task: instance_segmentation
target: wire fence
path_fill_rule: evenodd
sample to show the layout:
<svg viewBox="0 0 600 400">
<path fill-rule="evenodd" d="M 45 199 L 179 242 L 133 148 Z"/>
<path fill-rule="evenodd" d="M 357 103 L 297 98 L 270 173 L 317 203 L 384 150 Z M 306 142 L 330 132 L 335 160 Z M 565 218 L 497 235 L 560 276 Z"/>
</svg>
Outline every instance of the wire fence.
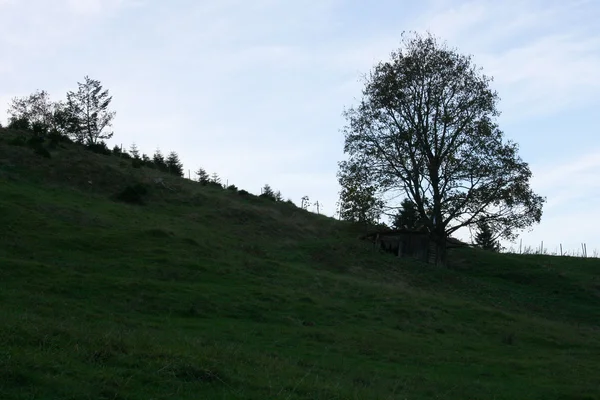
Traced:
<svg viewBox="0 0 600 400">
<path fill-rule="evenodd" d="M 590 249 L 586 243 L 581 243 L 579 248 L 572 249 L 574 248 L 567 249 L 560 243 L 551 247 L 546 246 L 543 241 L 538 246 L 524 245 L 522 239 L 518 245 L 519 246 L 511 246 L 502 250 L 503 253 L 519 254 L 561 256 L 585 258 L 600 258 L 600 249 Z"/>
</svg>

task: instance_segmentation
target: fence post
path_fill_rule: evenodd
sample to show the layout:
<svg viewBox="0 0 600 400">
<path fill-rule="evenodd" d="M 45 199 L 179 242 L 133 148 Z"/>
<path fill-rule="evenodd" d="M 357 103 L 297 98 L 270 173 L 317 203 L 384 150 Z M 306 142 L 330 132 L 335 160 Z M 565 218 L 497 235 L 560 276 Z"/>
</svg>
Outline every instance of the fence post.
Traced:
<svg viewBox="0 0 600 400">
<path fill-rule="evenodd" d="M 522 254 L 522 239 L 520 239 L 520 241 L 519 254 Z"/>
</svg>

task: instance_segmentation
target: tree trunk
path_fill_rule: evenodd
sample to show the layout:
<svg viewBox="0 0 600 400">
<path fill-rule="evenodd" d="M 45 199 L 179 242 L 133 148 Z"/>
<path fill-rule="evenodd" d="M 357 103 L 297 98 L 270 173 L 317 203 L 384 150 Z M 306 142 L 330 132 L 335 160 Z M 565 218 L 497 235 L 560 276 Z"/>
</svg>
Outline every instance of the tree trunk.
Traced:
<svg viewBox="0 0 600 400">
<path fill-rule="evenodd" d="M 447 264 L 447 249 L 446 236 L 445 232 L 435 232 L 431 234 L 430 239 L 432 243 L 435 254 L 435 256 L 430 258 L 430 263 L 434 263 L 436 265 L 445 267 Z"/>
</svg>

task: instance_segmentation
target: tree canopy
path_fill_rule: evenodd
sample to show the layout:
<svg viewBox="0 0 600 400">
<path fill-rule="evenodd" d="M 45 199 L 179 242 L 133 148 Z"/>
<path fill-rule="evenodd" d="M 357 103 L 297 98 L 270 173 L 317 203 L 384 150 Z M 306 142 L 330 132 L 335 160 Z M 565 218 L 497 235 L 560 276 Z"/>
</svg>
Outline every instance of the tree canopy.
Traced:
<svg viewBox="0 0 600 400">
<path fill-rule="evenodd" d="M 114 133 L 106 130 L 111 126 L 116 113 L 108 108 L 112 100 L 112 96 L 110 96 L 108 90 L 104 90 L 99 80 L 92 79 L 86 76 L 83 83 L 78 82 L 78 92 L 67 92 L 67 110 L 69 131 L 74 137 L 76 141 L 90 145 L 112 137 Z"/>
<path fill-rule="evenodd" d="M 514 239 L 516 232 L 540 221 L 545 199 L 532 191 L 529 182 L 532 174 L 527 163 L 519 157 L 517 144 L 505 138 L 496 121 L 498 116 L 498 94 L 490 88 L 491 78 L 485 75 L 474 65 L 470 56 L 461 55 L 430 34 L 425 35 L 403 34 L 402 46 L 391 54 L 390 60 L 378 63 L 364 79 L 363 95 L 358 105 L 349 108 L 344 113 L 347 123 L 343 130 L 345 138 L 344 152 L 349 158 L 340 163 L 340 181 L 343 193 L 353 187 L 346 183 L 356 170 L 361 172 L 362 187 L 373 188 L 372 195 L 385 204 L 386 209 L 398 209 L 397 198 L 406 197 L 415 205 L 419 218 L 439 243 L 458 229 L 486 222 L 501 238 Z"/>
</svg>

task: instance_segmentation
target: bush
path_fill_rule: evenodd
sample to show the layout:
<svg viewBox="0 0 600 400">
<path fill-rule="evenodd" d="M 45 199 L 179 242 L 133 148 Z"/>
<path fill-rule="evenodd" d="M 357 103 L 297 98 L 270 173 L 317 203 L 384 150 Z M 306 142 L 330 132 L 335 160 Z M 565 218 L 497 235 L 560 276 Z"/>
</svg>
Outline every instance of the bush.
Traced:
<svg viewBox="0 0 600 400">
<path fill-rule="evenodd" d="M 86 145 L 86 148 L 95 153 L 106 155 L 110 155 L 113 153 L 112 152 L 108 147 L 105 142 L 101 141 L 102 142 L 95 143 L 91 143 Z"/>
<path fill-rule="evenodd" d="M 239 191 L 238 194 L 242 196 L 250 196 L 250 193 L 243 189 Z"/>
<path fill-rule="evenodd" d="M 218 189 L 223 189 L 223 185 L 221 183 L 213 181 L 210 181 L 205 184 L 205 185 L 211 187 L 220 188 Z"/>
<path fill-rule="evenodd" d="M 31 126 L 30 121 L 26 118 L 22 117 L 24 118 L 11 119 L 7 127 L 8 129 L 26 131 L 30 130 Z"/>
<path fill-rule="evenodd" d="M 229 185 L 227 188 L 227 190 L 233 191 L 237 191 L 238 189 L 235 185 L 231 184 L 233 185 Z"/>
<path fill-rule="evenodd" d="M 61 143 L 73 143 L 73 141 L 66 135 L 62 134 L 56 130 L 52 131 L 48 134 L 48 139 L 50 140 L 49 145 L 50 148 L 56 148 Z"/>
<path fill-rule="evenodd" d="M 132 167 L 137 168 L 141 168 L 145 163 L 141 159 L 137 158 L 133 158 L 131 163 Z"/>
<path fill-rule="evenodd" d="M 130 185 L 126 187 L 119 193 L 115 197 L 116 200 L 127 203 L 131 204 L 142 205 L 146 203 L 144 198 L 148 192 L 147 186 L 139 183 L 138 184 Z"/>
<path fill-rule="evenodd" d="M 32 149 L 34 149 L 34 153 L 43 157 L 47 158 L 51 158 L 51 155 L 49 151 L 40 144 L 40 145 L 37 146 Z"/>
<path fill-rule="evenodd" d="M 26 138 L 22 136 L 18 136 L 9 140 L 8 143 L 9 145 L 18 146 L 26 146 L 27 144 Z"/>
</svg>

